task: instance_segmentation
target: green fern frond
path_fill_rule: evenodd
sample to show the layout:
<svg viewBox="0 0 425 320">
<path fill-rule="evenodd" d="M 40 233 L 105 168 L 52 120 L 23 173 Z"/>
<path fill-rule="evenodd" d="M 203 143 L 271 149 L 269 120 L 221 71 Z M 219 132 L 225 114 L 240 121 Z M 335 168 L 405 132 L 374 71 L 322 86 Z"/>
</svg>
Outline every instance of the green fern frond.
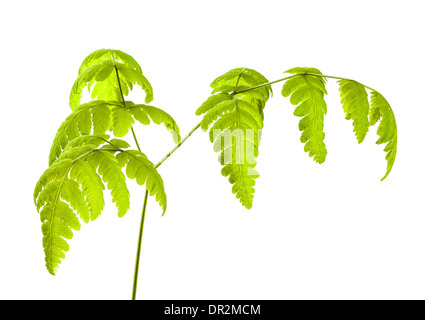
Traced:
<svg viewBox="0 0 425 320">
<path fill-rule="evenodd" d="M 51 148 L 49 156 L 49 166 L 54 162 L 64 149 L 68 142 L 82 135 L 97 134 L 103 134 L 110 130 L 115 136 L 120 137 L 126 135 L 136 120 L 142 124 L 146 125 L 150 124 L 150 119 L 156 124 L 162 124 L 171 132 L 175 144 L 181 140 L 179 128 L 173 118 L 166 112 L 156 107 L 145 105 L 137 105 L 128 100 L 125 107 L 121 102 L 115 101 L 91 101 L 76 108 L 65 120 L 58 129 Z"/>
<path fill-rule="evenodd" d="M 214 89 L 212 95 L 197 109 L 196 115 L 204 114 L 201 124 L 203 131 L 209 130 L 209 136 L 216 152 L 220 152 L 219 161 L 223 167 L 221 171 L 222 175 L 228 177 L 229 182 L 233 185 L 232 191 L 240 201 L 242 205 L 249 209 L 253 203 L 255 179 L 260 176 L 254 168 L 256 164 L 255 158 L 258 154 L 259 141 L 263 124 L 263 109 L 266 102 L 272 93 L 270 85 L 253 90 L 237 93 L 269 81 L 257 71 L 246 68 L 236 68 L 215 79 L 210 86 Z"/>
<path fill-rule="evenodd" d="M 325 133 L 323 132 L 324 122 L 324 116 L 327 112 L 327 108 L 324 96 L 327 92 L 325 86 L 325 80 L 321 77 L 306 75 L 306 73 L 322 74 L 319 70 L 312 68 L 294 68 L 286 71 L 286 73 L 297 75 L 291 78 L 284 83 L 282 90 L 282 95 L 286 97 L 290 96 L 290 103 L 297 106 L 293 114 L 302 118 L 299 123 L 299 129 L 302 133 L 300 140 L 305 144 L 304 149 L 317 163 L 322 163 L 326 160 L 327 151 L 324 142 Z"/>
<path fill-rule="evenodd" d="M 370 126 L 368 118 L 369 112 L 369 105 L 368 96 L 366 91 L 363 85 L 355 81 L 347 80 L 340 80 L 339 83 L 340 88 L 339 88 L 343 109 L 346 115 L 347 120 L 353 119 L 353 123 L 354 131 L 359 144 L 364 140 Z"/>
<path fill-rule="evenodd" d="M 97 219 L 104 207 L 103 192 L 105 188 L 104 182 L 111 192 L 112 200 L 116 205 L 119 217 L 123 216 L 128 210 L 130 205 L 129 194 L 122 168 L 126 166 L 126 174 L 131 179 L 135 178 L 140 185 L 145 184 L 151 195 L 155 196 L 164 213 L 166 209 L 166 197 L 162 179 L 152 163 L 141 151 L 127 150 L 128 145 L 125 141 L 117 139 L 108 140 L 109 136 L 104 134 L 80 136 L 69 142 L 62 152 L 40 178 L 34 189 L 34 200 L 42 222 L 43 242 L 47 270 L 54 275 L 69 246 L 65 239 L 71 239 L 73 235 L 72 230 L 80 230 L 79 218 L 85 222 Z"/>
<path fill-rule="evenodd" d="M 150 103 L 153 99 L 153 93 L 152 86 L 144 75 L 140 66 L 130 55 L 118 50 L 101 49 L 92 53 L 86 57 L 80 67 L 78 76 L 72 88 L 70 96 L 70 107 L 73 110 L 79 106 L 81 99 L 83 90 L 86 86 L 91 93 L 91 99 L 118 101 L 122 101 L 121 93 L 126 96 L 133 88 L 134 84 L 140 85 L 145 92 L 145 103 Z M 117 72 L 120 80 L 118 83 Z"/>
<path fill-rule="evenodd" d="M 396 157 L 397 149 L 397 129 L 395 117 L 393 112 L 389 104 L 385 98 L 379 93 L 375 91 L 372 91 L 371 96 L 371 106 L 369 116 L 370 125 L 375 125 L 379 120 L 380 122 L 377 131 L 379 138 L 376 143 L 381 144 L 387 143 L 383 151 L 386 152 L 387 168 L 386 174 L 381 180 L 381 181 L 385 179 L 388 175 L 392 169 Z"/>
</svg>

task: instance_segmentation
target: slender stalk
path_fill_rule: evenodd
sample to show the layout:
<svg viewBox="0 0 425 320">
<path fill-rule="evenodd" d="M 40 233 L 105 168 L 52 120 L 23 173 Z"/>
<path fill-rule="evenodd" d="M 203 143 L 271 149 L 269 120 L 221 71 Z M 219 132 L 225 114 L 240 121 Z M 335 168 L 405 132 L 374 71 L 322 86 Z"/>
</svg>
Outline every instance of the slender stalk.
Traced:
<svg viewBox="0 0 425 320">
<path fill-rule="evenodd" d="M 113 58 L 114 68 L 116 73 L 118 85 L 120 93 L 124 106 L 125 108 L 125 101 L 121 85 L 119 74 L 115 59 L 113 54 L 113 50 L 111 49 L 110 49 L 112 60 Z"/>
<path fill-rule="evenodd" d="M 201 125 L 202 121 L 201 121 L 177 144 L 176 144 L 174 148 L 163 157 L 155 166 L 155 168 L 157 168 L 168 158 L 187 140 Z"/>
<path fill-rule="evenodd" d="M 125 101 L 121 85 L 118 69 L 116 65 L 116 62 L 113 53 L 112 49 L 110 49 L 111 53 L 111 57 L 112 57 L 116 74 L 117 78 L 118 85 L 121 97 L 124 106 L 125 108 Z M 136 144 L 138 150 L 141 152 L 140 146 L 139 144 L 133 128 L 134 127 L 131 127 L 131 131 Z"/>
<path fill-rule="evenodd" d="M 146 189 L 144 197 L 144 201 L 143 206 L 141 220 L 139 231 L 138 243 L 137 250 L 135 266 L 134 275 L 132 294 L 132 300 L 136 300 L 137 284 L 138 278 L 138 274 L 140 258 L 142 240 L 145 217 L 148 195 L 148 190 Z"/>
<path fill-rule="evenodd" d="M 293 77 L 300 75 L 305 75 L 318 77 L 327 78 L 331 78 L 340 80 L 353 81 L 358 83 L 364 87 L 372 91 L 378 92 L 378 91 L 372 88 L 352 79 L 345 78 L 341 77 L 325 75 L 320 74 L 308 73 L 304 73 L 302 74 L 297 74 L 286 77 L 269 82 L 258 85 L 244 90 L 238 91 L 236 91 L 231 94 L 235 95 L 241 93 L 250 91 L 263 87 L 276 83 L 287 80 Z"/>
<path fill-rule="evenodd" d="M 133 127 L 132 125 L 131 130 L 132 134 L 136 144 L 138 150 L 141 152 L 141 149 L 138 142 L 135 132 L 133 128 Z"/>
<path fill-rule="evenodd" d="M 316 77 L 331 78 L 341 80 L 352 81 L 356 82 L 366 88 L 372 91 L 378 92 L 378 91 L 374 89 L 359 82 L 352 79 L 345 78 L 341 77 L 332 76 L 319 74 L 308 73 L 305 75 L 316 76 Z"/>
<path fill-rule="evenodd" d="M 250 91 L 263 87 L 276 83 L 287 80 L 291 78 L 296 76 L 297 75 L 292 75 L 287 77 L 279 79 L 269 82 L 258 85 L 244 90 L 238 91 L 236 93 L 236 91 L 232 93 L 233 95 L 245 92 Z"/>
<path fill-rule="evenodd" d="M 146 211 L 148 196 L 148 190 L 146 189 L 144 197 L 144 201 L 142 211 L 141 223 L 140 223 L 138 243 L 136 258 L 134 275 L 132 295 L 132 300 L 136 300 L 137 286 L 138 278 L 138 274 L 140 259 L 142 240 L 143 231 Z M 201 125 L 201 122 L 200 122 L 169 152 L 168 152 L 166 156 L 155 165 L 155 168 L 157 168 L 177 150 Z"/>
</svg>

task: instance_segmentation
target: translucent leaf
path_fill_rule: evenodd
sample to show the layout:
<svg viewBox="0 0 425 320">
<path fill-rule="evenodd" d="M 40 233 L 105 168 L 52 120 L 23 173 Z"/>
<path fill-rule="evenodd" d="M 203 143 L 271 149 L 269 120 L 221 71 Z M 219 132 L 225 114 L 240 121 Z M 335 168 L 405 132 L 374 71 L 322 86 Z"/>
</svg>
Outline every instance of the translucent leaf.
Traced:
<svg viewBox="0 0 425 320">
<path fill-rule="evenodd" d="M 317 163 L 322 163 L 326 160 L 327 151 L 324 142 L 325 133 L 323 132 L 324 122 L 324 116 L 328 110 L 323 95 L 327 93 L 325 87 L 325 80 L 321 77 L 305 75 L 306 72 L 321 74 L 319 70 L 312 68 L 294 68 L 285 72 L 292 74 L 300 74 L 284 82 L 282 89 L 282 95 L 286 97 L 290 96 L 290 103 L 297 106 L 293 114 L 302 118 L 299 123 L 299 129 L 302 133 L 300 141 L 305 144 L 304 151 L 308 153 L 311 158 L 312 156 Z"/>
<path fill-rule="evenodd" d="M 263 108 L 271 93 L 271 87 L 267 86 L 253 90 L 249 88 L 268 82 L 266 78 L 254 70 L 246 68 L 236 68 L 215 79 L 211 85 L 213 93 L 196 111 L 197 115 L 204 114 L 200 127 L 205 131 L 209 129 L 209 137 L 215 152 L 220 152 L 219 161 L 222 166 L 222 175 L 227 177 L 232 186 L 232 191 L 240 201 L 242 205 L 249 209 L 253 204 L 255 179 L 259 177 L 258 172 L 254 169 L 258 152 L 261 128 L 263 127 Z"/>
</svg>

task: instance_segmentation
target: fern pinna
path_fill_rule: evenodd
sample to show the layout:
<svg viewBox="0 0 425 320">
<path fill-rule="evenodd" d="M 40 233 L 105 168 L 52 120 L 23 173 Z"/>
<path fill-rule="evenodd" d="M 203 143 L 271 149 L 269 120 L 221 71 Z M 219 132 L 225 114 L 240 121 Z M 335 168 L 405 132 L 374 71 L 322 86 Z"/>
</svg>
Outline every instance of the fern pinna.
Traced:
<svg viewBox="0 0 425 320">
<path fill-rule="evenodd" d="M 86 223 L 97 218 L 104 207 L 103 192 L 106 186 L 110 191 L 120 217 L 126 213 L 130 206 L 129 192 L 126 185 L 126 178 L 135 179 L 139 185 L 145 185 L 150 195 L 155 197 L 165 214 L 167 200 L 162 179 L 152 162 L 142 153 L 136 139 L 137 150 L 129 150 L 129 143 L 112 137 L 105 133 L 110 132 L 116 137 L 123 137 L 130 131 L 134 132 L 132 127 L 136 121 L 147 126 L 151 121 L 157 124 L 163 124 L 171 133 L 175 143 L 180 141 L 179 128 L 171 116 L 161 109 L 145 104 L 136 104 L 130 101 L 125 101 L 124 97 L 137 83 L 145 92 L 145 103 L 149 103 L 153 98 L 152 87 L 144 75 L 138 63 L 130 56 L 118 50 L 102 49 L 91 53 L 81 64 L 78 77 L 73 85 L 70 96 L 70 106 L 73 111 L 60 126 L 54 139 L 49 156 L 49 167 L 43 174 L 36 185 L 34 193 L 34 200 L 42 222 L 43 244 L 47 270 L 54 275 L 69 246 L 65 239 L 72 239 L 73 231 L 80 228 L 80 219 Z M 91 93 L 91 97 L 97 99 L 80 105 L 82 91 L 86 86 Z"/>
<path fill-rule="evenodd" d="M 220 152 L 219 161 L 223 167 L 221 172 L 223 176 L 229 176 L 229 181 L 233 186 L 232 191 L 244 206 L 248 209 L 252 207 L 255 180 L 259 175 L 254 168 L 256 164 L 255 156 L 257 157 L 264 116 L 263 111 L 265 104 L 273 92 L 270 86 L 260 88 L 256 90 L 240 93 L 236 92 L 268 82 L 266 78 L 254 70 L 246 68 L 236 68 L 215 79 L 210 86 L 214 89 L 212 95 L 196 111 L 197 115 L 204 114 L 200 127 L 205 131 L 211 126 L 209 133 L 210 141 L 214 143 L 214 151 Z"/>
<path fill-rule="evenodd" d="M 232 191 L 244 207 L 250 209 L 253 204 L 255 181 L 260 175 L 255 169 L 265 117 L 265 105 L 272 95 L 272 84 L 284 82 L 281 92 L 295 106 L 294 115 L 300 117 L 299 128 L 304 149 L 318 164 L 323 163 L 328 155 L 325 143 L 324 123 L 327 107 L 325 100 L 327 79 L 338 79 L 342 107 L 347 119 L 352 120 L 353 130 L 358 143 L 363 142 L 370 126 L 377 124 L 378 144 L 385 144 L 387 170 L 382 180 L 386 178 L 393 167 L 397 150 L 397 129 L 394 114 L 388 102 L 379 92 L 354 80 L 325 75 L 315 68 L 293 68 L 286 71 L 289 75 L 283 78 L 269 82 L 262 74 L 250 68 L 235 68 L 216 78 L 211 84 L 212 94 L 196 111 L 196 115 L 202 115 L 202 120 L 181 140 L 178 125 L 169 114 L 160 109 L 147 104 L 153 100 L 152 86 L 144 75 L 140 66 L 130 55 L 118 50 L 100 49 L 87 56 L 80 66 L 78 76 L 73 85 L 69 99 L 72 112 L 60 126 L 53 141 L 49 156 L 49 167 L 41 176 L 34 190 L 34 200 L 42 222 L 43 244 L 47 270 L 54 275 L 69 248 L 66 240 L 71 239 L 75 230 L 79 230 L 81 220 L 86 223 L 99 217 L 105 205 L 103 195 L 106 188 L 111 192 L 112 200 L 116 205 L 118 216 L 122 217 L 130 208 L 130 197 L 125 178 L 135 179 L 139 185 L 146 186 L 139 236 L 132 298 L 135 300 L 142 233 L 148 195 L 154 196 L 165 214 L 167 203 L 163 180 L 156 169 L 169 157 L 199 128 L 209 132 L 209 139 L 213 144 L 213 150 L 219 153 L 218 161 L 222 165 L 221 174 L 227 177 L 232 186 Z M 162 124 L 169 130 L 176 145 L 164 158 L 155 165 L 142 152 L 133 128 L 136 123 L 147 125 L 151 123 Z M 145 104 L 137 104 L 124 99 L 137 84 L 145 93 Z M 128 142 L 117 138 L 125 137 L 131 130 L 137 149 L 132 151 Z M 82 95 L 86 87 L 93 101 L 81 103 Z"/>
</svg>

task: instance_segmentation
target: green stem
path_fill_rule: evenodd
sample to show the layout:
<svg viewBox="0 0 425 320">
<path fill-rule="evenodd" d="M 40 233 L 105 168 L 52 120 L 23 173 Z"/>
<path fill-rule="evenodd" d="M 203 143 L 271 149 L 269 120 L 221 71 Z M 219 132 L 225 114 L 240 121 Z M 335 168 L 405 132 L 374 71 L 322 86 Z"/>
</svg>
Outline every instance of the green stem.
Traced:
<svg viewBox="0 0 425 320">
<path fill-rule="evenodd" d="M 187 140 L 201 125 L 202 121 L 201 121 L 177 144 L 176 144 L 174 148 L 163 157 L 155 166 L 155 168 L 157 168 L 168 158 Z"/>
<path fill-rule="evenodd" d="M 234 95 L 245 92 L 253 90 L 270 85 L 276 83 L 287 80 L 291 78 L 296 76 L 297 75 L 292 75 L 290 76 L 276 80 L 269 82 L 258 85 L 244 90 L 238 91 L 236 93 L 236 91 L 232 93 Z"/>
<path fill-rule="evenodd" d="M 115 59 L 113 53 L 112 49 L 110 49 L 111 51 L 111 56 L 113 60 L 115 72 L 116 72 L 117 80 L 120 93 L 124 108 L 125 107 L 126 107 L 125 101 L 121 85 L 119 74 Z M 131 130 L 132 134 L 136 144 L 138 150 L 141 152 L 140 146 L 137 139 L 132 125 Z"/>
<path fill-rule="evenodd" d="M 142 214 L 140 226 L 139 231 L 138 245 L 137 250 L 135 267 L 133 285 L 132 300 L 136 300 L 138 274 L 140 258 L 142 239 L 144 224 L 147 204 L 148 196 L 148 190 L 146 189 L 144 197 L 144 201 L 142 209 Z M 199 122 L 182 140 L 155 165 L 156 169 L 177 150 L 201 125 L 201 122 Z"/>
<path fill-rule="evenodd" d="M 131 130 L 132 134 L 136 144 L 138 150 L 141 152 L 141 149 L 138 142 L 135 132 L 133 128 L 133 127 L 132 125 Z"/>
<path fill-rule="evenodd" d="M 341 77 L 325 75 L 320 74 L 308 73 L 304 73 L 300 74 L 296 74 L 286 77 L 269 82 L 258 85 L 244 90 L 239 91 L 235 91 L 231 94 L 234 95 L 250 91 L 270 85 L 276 83 L 287 80 L 296 76 L 301 75 L 305 75 L 318 77 L 327 78 L 331 78 L 340 80 L 353 81 L 358 83 L 364 87 L 372 91 L 379 93 L 378 91 L 372 88 L 352 79 L 345 78 Z"/>
<path fill-rule="evenodd" d="M 140 259 L 142 240 L 143 231 L 146 211 L 148 196 L 148 190 L 146 189 L 144 197 L 144 201 L 142 211 L 141 223 L 140 223 L 138 243 L 137 250 L 135 267 L 133 285 L 132 296 L 132 300 L 136 300 L 137 285 L 138 279 L 138 274 Z M 177 150 L 201 125 L 201 122 L 200 122 L 169 152 L 168 152 L 166 156 L 155 165 L 155 168 L 157 168 Z"/>
<path fill-rule="evenodd" d="M 325 75 L 320 74 L 306 73 L 306 75 L 313 76 L 317 77 L 330 78 L 341 80 L 352 81 L 356 82 L 366 88 L 372 91 L 374 91 L 378 93 L 378 91 L 355 80 L 346 78 L 333 76 Z"/>
<path fill-rule="evenodd" d="M 137 284 L 138 278 L 138 274 L 140 258 L 142 240 L 145 217 L 148 195 L 148 190 L 146 189 L 144 197 L 144 201 L 143 206 L 141 220 L 139 231 L 138 243 L 137 250 L 135 266 L 134 275 L 132 294 L 132 300 L 136 300 Z"/>
<path fill-rule="evenodd" d="M 116 73 L 118 85 L 120 93 L 124 107 L 126 107 L 125 102 L 125 101 L 121 85 L 118 69 L 116 63 L 116 61 L 113 54 L 113 50 L 111 49 L 110 49 L 112 60 L 113 58 L 114 68 Z"/>
</svg>

